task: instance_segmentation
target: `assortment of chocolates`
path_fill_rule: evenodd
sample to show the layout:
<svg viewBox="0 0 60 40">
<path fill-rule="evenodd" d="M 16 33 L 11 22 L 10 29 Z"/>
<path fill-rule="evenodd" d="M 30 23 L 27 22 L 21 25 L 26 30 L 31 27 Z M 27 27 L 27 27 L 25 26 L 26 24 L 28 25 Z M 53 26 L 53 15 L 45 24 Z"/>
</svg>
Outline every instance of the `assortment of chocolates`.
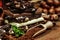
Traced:
<svg viewBox="0 0 60 40">
<path fill-rule="evenodd" d="M 45 32 L 47 28 L 49 28 L 53 27 L 56 23 L 56 21 L 60 21 L 60 0 L 35 0 L 37 1 L 33 0 L 6 0 L 8 1 L 4 0 L 3 1 L 3 7 L 4 8 L 0 7 L 0 40 L 34 40 L 34 37 L 39 36 L 39 34 L 44 32 L 44 30 Z M 2 5 L 1 2 L 0 5 Z"/>
</svg>

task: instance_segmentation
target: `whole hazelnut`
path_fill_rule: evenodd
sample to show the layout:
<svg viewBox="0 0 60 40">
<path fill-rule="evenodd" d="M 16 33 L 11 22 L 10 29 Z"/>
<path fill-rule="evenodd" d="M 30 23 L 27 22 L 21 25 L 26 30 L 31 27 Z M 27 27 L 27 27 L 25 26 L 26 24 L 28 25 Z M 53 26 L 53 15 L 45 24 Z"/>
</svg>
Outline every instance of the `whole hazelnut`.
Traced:
<svg viewBox="0 0 60 40">
<path fill-rule="evenodd" d="M 58 20 L 58 15 L 57 14 L 53 14 L 52 16 L 51 14 L 51 20 Z"/>
<path fill-rule="evenodd" d="M 55 12 L 54 6 L 52 6 L 49 10 L 50 15 L 51 14 L 54 14 Z"/>
<path fill-rule="evenodd" d="M 43 9 L 44 14 L 45 13 L 48 13 L 48 10 L 47 9 Z"/>
<path fill-rule="evenodd" d="M 47 3 L 45 1 L 41 1 L 41 4 L 44 5 Z"/>
<path fill-rule="evenodd" d="M 56 7 L 58 8 L 55 8 L 56 13 L 60 13 L 60 7 Z"/>
<path fill-rule="evenodd" d="M 35 13 L 38 14 L 42 13 L 43 9 L 41 7 L 37 9 Z"/>
<path fill-rule="evenodd" d="M 54 0 L 54 5 L 59 5 L 59 0 Z"/>
<path fill-rule="evenodd" d="M 50 4 L 53 4 L 53 0 L 48 0 L 46 1 Z"/>
</svg>

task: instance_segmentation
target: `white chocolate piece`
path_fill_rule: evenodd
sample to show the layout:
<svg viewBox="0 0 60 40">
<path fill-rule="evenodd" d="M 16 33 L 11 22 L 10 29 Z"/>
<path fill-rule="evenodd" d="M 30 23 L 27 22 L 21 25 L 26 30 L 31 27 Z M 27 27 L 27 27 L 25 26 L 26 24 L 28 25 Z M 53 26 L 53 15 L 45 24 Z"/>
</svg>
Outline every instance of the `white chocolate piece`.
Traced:
<svg viewBox="0 0 60 40">
<path fill-rule="evenodd" d="M 48 15 L 44 13 L 42 13 L 42 17 L 45 18 L 49 19 L 50 15 Z"/>
<path fill-rule="evenodd" d="M 27 31 L 29 29 L 27 25 L 26 28 Z"/>
<path fill-rule="evenodd" d="M 8 20 L 5 20 L 5 23 L 9 23 Z"/>
<path fill-rule="evenodd" d="M 13 34 L 14 33 L 12 29 L 12 27 L 9 31 L 9 34 Z"/>
<path fill-rule="evenodd" d="M 42 21 L 44 21 L 44 18 L 43 17 L 39 17 L 41 18 L 34 19 L 30 21 L 23 23 L 19 23 L 21 24 L 17 23 L 9 23 L 12 25 L 17 25 L 18 24 L 18 27 L 24 26 L 36 23 Z"/>
<path fill-rule="evenodd" d="M 29 20 L 28 16 L 26 19 L 25 17 L 25 21 L 28 21 Z"/>
<path fill-rule="evenodd" d="M 16 18 L 17 20 L 20 19 L 25 18 L 21 16 L 21 17 Z"/>
<path fill-rule="evenodd" d="M 45 18 L 41 17 L 37 19 L 34 19 L 30 21 L 23 23 L 20 24 L 20 26 L 24 26 L 28 25 L 33 24 L 40 21 L 44 21 L 44 19 Z"/>
</svg>

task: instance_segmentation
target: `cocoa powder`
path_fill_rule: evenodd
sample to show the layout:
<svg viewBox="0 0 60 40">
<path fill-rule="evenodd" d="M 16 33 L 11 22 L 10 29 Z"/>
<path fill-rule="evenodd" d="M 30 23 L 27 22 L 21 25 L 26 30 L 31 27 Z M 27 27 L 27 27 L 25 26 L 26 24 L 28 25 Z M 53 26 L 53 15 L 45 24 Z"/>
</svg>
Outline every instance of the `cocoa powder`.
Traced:
<svg viewBox="0 0 60 40">
<path fill-rule="evenodd" d="M 33 40 L 35 39 L 31 36 L 35 35 L 33 34 L 40 30 L 43 28 L 36 27 L 32 29 L 27 32 L 26 33 L 26 34 L 18 38 L 18 40 Z"/>
</svg>

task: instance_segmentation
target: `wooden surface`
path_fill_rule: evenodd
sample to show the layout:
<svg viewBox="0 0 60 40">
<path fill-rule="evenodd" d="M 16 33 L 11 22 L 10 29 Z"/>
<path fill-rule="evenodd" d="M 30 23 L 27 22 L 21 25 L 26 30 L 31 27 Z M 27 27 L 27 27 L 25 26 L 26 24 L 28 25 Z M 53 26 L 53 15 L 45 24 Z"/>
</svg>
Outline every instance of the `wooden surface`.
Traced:
<svg viewBox="0 0 60 40">
<path fill-rule="evenodd" d="M 56 23 L 58 24 L 57 25 L 53 27 L 50 29 L 49 29 L 42 34 L 38 36 L 35 40 L 60 40 L 60 21 Z"/>
</svg>

